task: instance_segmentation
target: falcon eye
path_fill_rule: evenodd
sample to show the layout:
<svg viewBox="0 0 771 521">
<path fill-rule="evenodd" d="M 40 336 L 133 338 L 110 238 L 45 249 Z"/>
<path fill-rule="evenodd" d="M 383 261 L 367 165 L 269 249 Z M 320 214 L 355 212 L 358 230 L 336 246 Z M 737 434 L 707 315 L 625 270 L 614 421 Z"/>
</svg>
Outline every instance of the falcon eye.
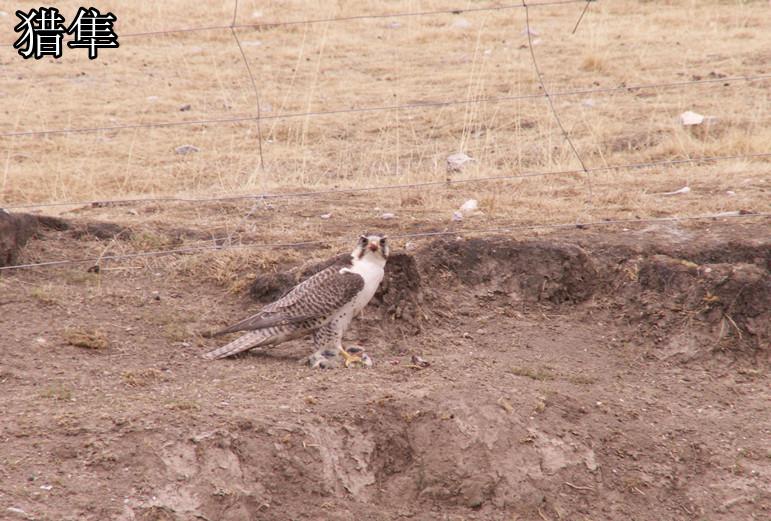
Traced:
<svg viewBox="0 0 771 521">
<path fill-rule="evenodd" d="M 381 246 L 385 246 L 386 242 L 386 238 L 381 238 L 380 240 L 380 244 Z"/>
<path fill-rule="evenodd" d="M 368 243 L 368 239 L 367 237 L 362 235 L 361 237 L 360 235 L 360 241 L 361 243 L 366 245 Z"/>
</svg>

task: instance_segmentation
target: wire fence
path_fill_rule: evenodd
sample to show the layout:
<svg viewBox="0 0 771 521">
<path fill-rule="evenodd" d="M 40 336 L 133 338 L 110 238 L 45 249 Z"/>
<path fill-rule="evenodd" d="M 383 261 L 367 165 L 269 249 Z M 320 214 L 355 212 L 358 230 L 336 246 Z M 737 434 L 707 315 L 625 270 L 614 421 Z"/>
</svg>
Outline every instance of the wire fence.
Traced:
<svg viewBox="0 0 771 521">
<path fill-rule="evenodd" d="M 363 113 L 402 110 L 425 110 L 457 105 L 470 105 L 528 100 L 546 99 L 547 95 L 543 93 L 535 93 L 521 95 L 467 98 L 442 101 L 424 101 L 410 103 L 318 111 L 312 111 L 264 115 L 246 115 L 224 118 L 214 118 L 191 120 L 136 123 L 91 127 L 79 127 L 43 130 L 14 131 L 0 133 L 0 137 L 42 136 L 57 134 L 84 133 L 184 126 L 211 125 L 325 116 L 331 116 L 354 113 Z M 550 92 L 547 98 L 607 94 L 617 92 L 634 92 L 640 90 L 676 88 L 704 84 L 765 81 L 771 79 L 771 74 L 756 74 L 758 75 L 738 76 L 719 78 L 708 78 L 675 82 L 665 82 L 601 88 L 578 89 L 563 91 Z"/>
<path fill-rule="evenodd" d="M 298 25 L 347 22 L 368 20 L 446 15 L 456 15 L 474 13 L 503 11 L 524 8 L 524 4 L 507 4 L 495 6 L 463 7 L 437 10 L 406 12 L 398 12 L 332 17 L 313 18 L 298 20 L 293 20 L 258 22 L 246 24 L 237 24 L 238 0 L 234 0 L 234 16 L 231 23 L 227 25 L 219 24 L 205 26 L 133 32 L 119 34 L 122 38 L 159 36 L 211 31 L 237 29 L 264 29 Z M 528 3 L 529 7 L 561 6 L 561 5 L 590 3 L 596 0 L 545 0 Z M 14 43 L 7 43 L 2 45 L 12 46 Z"/>
<path fill-rule="evenodd" d="M 297 192 L 246 194 L 225 194 L 213 197 L 151 197 L 30 203 L 7 205 L 6 209 L 14 210 L 87 205 L 116 205 L 150 203 L 192 203 L 255 200 L 254 204 L 241 222 L 254 212 L 259 201 L 304 198 L 405 189 L 422 189 L 436 186 L 490 182 L 552 176 L 585 176 L 589 205 L 593 204 L 592 174 L 600 172 L 675 166 L 688 166 L 732 160 L 771 159 L 771 152 L 683 158 L 592 167 L 587 165 L 563 123 L 554 103 L 554 98 L 638 92 L 643 90 L 689 88 L 697 85 L 747 83 L 771 80 L 771 74 L 758 74 L 617 86 L 553 91 L 547 88 L 534 48 L 529 10 L 533 7 L 584 4 L 573 29 L 575 33 L 593 0 L 551 0 L 492 6 L 424 11 L 387 13 L 245 24 L 238 24 L 239 0 L 235 0 L 230 24 L 121 34 L 122 37 L 147 37 L 215 30 L 229 30 L 239 51 L 255 97 L 255 113 L 230 117 L 191 120 L 127 123 L 105 126 L 16 131 L 0 133 L 0 139 L 75 133 L 101 132 L 155 128 L 256 122 L 260 165 L 264 169 L 260 121 L 386 111 L 429 110 L 452 106 L 545 99 L 562 136 L 580 165 L 580 169 L 526 172 L 506 175 L 449 179 L 443 180 Z M 526 25 L 525 31 L 532 64 L 541 92 L 529 94 L 486 97 L 479 96 L 457 99 L 274 114 L 261 114 L 259 89 L 238 34 L 238 29 L 259 29 L 306 24 L 347 22 L 365 20 L 510 10 L 523 9 Z M 769 218 L 769 213 L 724 212 L 695 216 L 600 220 L 566 223 L 513 224 L 505 227 L 396 234 L 392 238 L 411 239 L 454 235 L 505 233 L 519 230 L 580 228 L 604 226 L 720 219 L 722 223 L 732 219 Z M 319 245 L 319 241 L 261 244 L 232 244 L 231 234 L 206 244 L 173 249 L 76 259 L 53 260 L 0 267 L 2 271 L 28 268 L 64 266 L 80 264 L 244 248 L 273 249 Z"/>
<path fill-rule="evenodd" d="M 169 196 L 114 199 L 99 199 L 43 203 L 29 203 L 3 206 L 8 210 L 15 210 L 71 206 L 103 206 L 151 203 L 186 203 L 231 202 L 243 200 L 270 200 L 307 198 L 384 191 L 414 189 L 461 184 L 471 184 L 496 181 L 504 181 L 537 177 L 560 176 L 568 176 L 592 173 L 683 165 L 694 165 L 732 160 L 771 159 L 771 152 L 763 153 L 718 156 L 711 156 L 610 165 L 583 169 L 564 170 L 541 172 L 526 172 L 508 175 L 448 179 L 440 181 L 432 181 L 374 186 L 295 192 L 247 194 L 234 194 L 212 197 L 183 197 Z"/>
</svg>

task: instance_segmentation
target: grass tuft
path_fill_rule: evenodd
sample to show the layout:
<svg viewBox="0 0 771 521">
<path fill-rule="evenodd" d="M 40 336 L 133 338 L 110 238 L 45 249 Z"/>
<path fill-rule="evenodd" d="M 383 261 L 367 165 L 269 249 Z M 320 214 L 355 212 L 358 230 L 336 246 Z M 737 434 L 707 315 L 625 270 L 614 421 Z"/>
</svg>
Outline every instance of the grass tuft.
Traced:
<svg viewBox="0 0 771 521">
<path fill-rule="evenodd" d="M 63 335 L 66 342 L 70 345 L 83 348 L 97 350 L 102 350 L 109 347 L 109 342 L 108 338 L 104 332 L 98 329 L 86 328 L 72 328 L 64 331 Z"/>
</svg>

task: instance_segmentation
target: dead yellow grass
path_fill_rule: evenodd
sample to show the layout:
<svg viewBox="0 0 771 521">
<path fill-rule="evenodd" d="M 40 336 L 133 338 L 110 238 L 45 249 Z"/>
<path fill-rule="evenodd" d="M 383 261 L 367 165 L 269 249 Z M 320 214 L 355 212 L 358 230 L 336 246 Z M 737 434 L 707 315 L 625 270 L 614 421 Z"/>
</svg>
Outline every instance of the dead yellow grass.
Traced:
<svg viewBox="0 0 771 521">
<path fill-rule="evenodd" d="M 445 157 L 460 150 L 477 159 L 452 179 L 581 169 L 542 97 L 393 110 L 268 119 L 261 124 L 265 169 L 260 168 L 255 121 L 0 138 L 0 199 L 4 204 L 169 195 L 204 195 L 299 191 L 446 180 Z M 263 116 L 435 102 L 490 99 L 540 93 L 526 41 L 523 9 L 504 10 L 237 29 L 257 81 Z M 587 175 L 560 175 L 347 196 L 273 202 L 277 212 L 288 211 L 287 219 L 273 219 L 269 231 L 242 217 L 254 206 L 250 201 L 203 205 L 156 205 L 152 211 L 127 212 L 125 207 L 91 210 L 89 214 L 148 227 L 174 222 L 196 230 L 242 234 L 259 229 L 265 242 L 302 240 L 324 234 L 327 227 L 317 214 L 332 212 L 337 223 L 362 221 L 360 212 L 396 211 L 399 231 L 411 231 L 425 222 L 449 223 L 450 211 L 472 196 L 480 200 L 484 214 L 464 226 L 696 214 L 743 209 L 768 212 L 769 161 L 737 160 L 714 163 L 600 171 Z M 107 1 L 99 6 L 118 15 L 121 48 L 103 50 L 95 62 L 68 48 L 61 60 L 24 61 L 8 45 L 0 51 L 5 80 L 0 98 L 0 132 L 247 117 L 256 114 L 255 99 L 241 56 L 227 29 L 152 36 L 129 36 L 146 30 L 229 24 L 233 2 L 193 3 L 175 0 L 154 4 Z M 536 53 L 548 89 L 554 92 L 760 74 L 771 57 L 771 29 L 766 2 L 642 2 L 623 0 L 592 4 L 576 35 L 569 34 L 583 4 L 530 8 Z M 588 167 L 770 151 L 769 80 L 554 97 L 555 106 Z M 360 14 L 448 9 L 445 2 L 325 3 L 291 0 L 267 6 L 257 0 L 240 2 L 238 24 L 351 16 Z M 689 131 L 678 124 L 678 115 L 687 109 L 719 118 L 708 130 Z M 136 249 L 160 249 L 168 240 L 149 232 L 134 239 Z M 77 9 L 77 1 L 55 2 L 67 17 Z M 196 145 L 198 152 L 179 156 L 173 150 L 184 143 Z M 683 197 L 657 195 L 689 185 L 693 191 Z M 231 265 L 229 260 L 211 268 L 212 277 Z M 114 244 L 114 254 L 132 249 Z M 305 221 L 297 216 L 309 208 Z"/>
<path fill-rule="evenodd" d="M 64 331 L 63 335 L 67 343 L 74 346 L 89 349 L 99 350 L 106 349 L 109 345 L 109 341 L 107 336 L 102 330 L 91 328 L 70 328 Z"/>
</svg>

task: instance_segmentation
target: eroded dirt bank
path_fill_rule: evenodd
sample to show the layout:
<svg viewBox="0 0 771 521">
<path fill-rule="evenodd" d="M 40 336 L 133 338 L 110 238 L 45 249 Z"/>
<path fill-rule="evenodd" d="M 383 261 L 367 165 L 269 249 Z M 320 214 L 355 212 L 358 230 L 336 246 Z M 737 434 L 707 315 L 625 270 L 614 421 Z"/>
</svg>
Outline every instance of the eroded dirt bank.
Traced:
<svg viewBox="0 0 771 521">
<path fill-rule="evenodd" d="M 768 339 L 771 249 L 761 227 L 717 231 L 662 226 L 628 233 L 584 233 L 522 241 L 505 237 L 436 241 L 393 255 L 382 291 L 349 333 L 349 341 L 366 347 L 377 363 L 372 370 L 310 372 L 298 362 L 309 350 L 303 342 L 212 364 L 196 356 L 215 342 L 193 334 L 243 316 L 260 300 L 270 299 L 321 266 L 313 262 L 282 272 L 262 273 L 242 296 L 228 295 L 216 286 L 172 278 L 162 267 L 91 274 L 69 271 L 3 274 L 2 325 L 6 335 L 0 357 L 2 423 L 0 508 L 11 519 L 235 520 L 246 519 L 763 519 L 771 510 L 771 465 L 766 444 L 769 434 Z M 29 241 L 28 248 L 58 248 L 63 255 L 96 238 L 48 228 Z M 103 337 L 106 342 L 73 341 L 73 331 Z M 431 363 L 426 369 L 410 367 L 415 353 Z"/>
</svg>

